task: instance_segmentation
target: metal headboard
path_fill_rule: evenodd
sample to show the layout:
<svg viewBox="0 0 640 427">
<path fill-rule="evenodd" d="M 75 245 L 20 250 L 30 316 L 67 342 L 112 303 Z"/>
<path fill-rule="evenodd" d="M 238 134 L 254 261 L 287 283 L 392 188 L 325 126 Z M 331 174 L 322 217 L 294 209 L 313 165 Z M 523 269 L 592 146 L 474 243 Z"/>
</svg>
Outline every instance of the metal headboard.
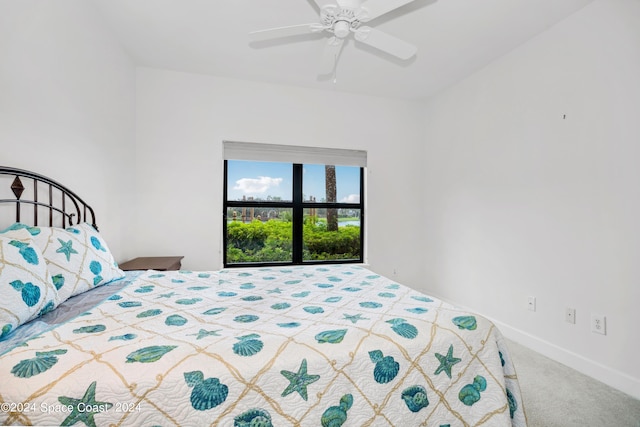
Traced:
<svg viewBox="0 0 640 427">
<path fill-rule="evenodd" d="M 10 167 L 0 166 L 0 206 L 4 204 L 15 204 L 15 222 L 23 222 L 28 221 L 32 226 L 43 225 L 62 227 L 87 222 L 97 229 L 94 212 L 92 208 L 73 192 L 64 186 L 49 178 L 33 172 Z M 15 198 L 1 198 L 8 195 L 7 186 Z M 27 214 L 32 214 L 32 222 L 24 218 Z M 25 210 L 26 205 L 31 206 Z M 43 216 L 49 218 L 43 220 Z M 22 198 L 23 194 L 27 198 Z"/>
</svg>

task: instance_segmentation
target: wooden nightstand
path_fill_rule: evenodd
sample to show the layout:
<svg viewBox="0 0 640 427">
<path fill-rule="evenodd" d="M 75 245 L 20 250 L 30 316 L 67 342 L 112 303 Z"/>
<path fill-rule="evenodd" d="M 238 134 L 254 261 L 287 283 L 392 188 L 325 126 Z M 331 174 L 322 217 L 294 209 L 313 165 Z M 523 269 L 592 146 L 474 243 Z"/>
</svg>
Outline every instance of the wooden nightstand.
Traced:
<svg viewBox="0 0 640 427">
<path fill-rule="evenodd" d="M 181 260 L 185 257 L 181 256 L 170 256 L 166 257 L 139 257 L 123 263 L 119 265 L 119 268 L 125 271 L 138 270 L 156 270 L 160 271 L 177 270 L 181 269 Z"/>
</svg>

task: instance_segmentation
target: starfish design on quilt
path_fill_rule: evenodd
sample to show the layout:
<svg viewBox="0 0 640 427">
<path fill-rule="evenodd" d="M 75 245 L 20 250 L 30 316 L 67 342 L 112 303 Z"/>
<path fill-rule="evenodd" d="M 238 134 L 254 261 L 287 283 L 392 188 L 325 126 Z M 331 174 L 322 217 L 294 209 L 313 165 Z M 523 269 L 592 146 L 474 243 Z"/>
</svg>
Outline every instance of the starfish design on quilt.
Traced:
<svg viewBox="0 0 640 427">
<path fill-rule="evenodd" d="M 368 318 L 362 317 L 362 314 L 352 315 L 351 315 L 344 313 L 344 319 L 347 320 L 348 320 L 355 324 L 360 320 L 369 320 Z"/>
<path fill-rule="evenodd" d="M 175 292 L 169 292 L 171 293 L 161 294 L 155 299 L 162 298 L 170 298 L 174 296 Z"/>
<path fill-rule="evenodd" d="M 439 360 L 440 364 L 434 373 L 434 375 L 438 375 L 439 373 L 444 372 L 451 379 L 451 370 L 454 364 L 459 363 L 462 359 L 453 357 L 453 345 L 450 345 L 446 357 L 438 353 L 435 353 L 436 358 Z"/>
<path fill-rule="evenodd" d="M 59 243 L 61 244 L 60 248 L 55 251 L 58 253 L 63 253 L 66 257 L 67 261 L 70 261 L 70 258 L 71 254 L 79 254 L 76 250 L 72 248 L 72 240 L 70 240 L 66 242 L 59 238 L 58 239 Z"/>
<path fill-rule="evenodd" d="M 304 358 L 297 373 L 284 370 L 280 373 L 287 378 L 291 382 L 283 392 L 281 396 L 284 397 L 294 392 L 297 391 L 306 402 L 308 398 L 307 388 L 310 384 L 320 379 L 320 375 L 309 375 L 307 372 L 307 360 Z"/>
<path fill-rule="evenodd" d="M 218 330 L 208 331 L 204 329 L 200 329 L 198 333 L 196 334 L 189 334 L 190 336 L 194 336 L 198 337 L 195 339 L 199 340 L 208 336 L 220 336 L 219 333 L 221 329 Z"/>
<path fill-rule="evenodd" d="M 73 408 L 69 416 L 62 422 L 61 426 L 70 426 L 80 422 L 84 423 L 88 427 L 96 427 L 94 416 L 102 412 L 105 412 L 113 406 L 113 403 L 96 401 L 95 395 L 97 382 L 95 380 L 87 389 L 83 397 L 79 399 L 63 396 L 58 397 L 59 402 L 66 406 L 70 406 Z"/>
</svg>

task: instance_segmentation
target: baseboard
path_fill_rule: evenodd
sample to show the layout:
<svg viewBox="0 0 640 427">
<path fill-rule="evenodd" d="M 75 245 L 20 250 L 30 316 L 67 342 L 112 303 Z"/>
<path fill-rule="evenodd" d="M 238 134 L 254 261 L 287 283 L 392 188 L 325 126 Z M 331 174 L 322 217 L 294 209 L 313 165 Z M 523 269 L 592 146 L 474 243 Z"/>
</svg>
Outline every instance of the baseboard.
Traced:
<svg viewBox="0 0 640 427">
<path fill-rule="evenodd" d="M 573 352 L 497 320 L 487 316 L 484 316 L 495 324 L 506 338 L 531 349 L 549 358 L 565 365 L 583 374 L 593 378 L 634 398 L 640 400 L 640 379 L 631 376 L 606 366 Z M 466 310 L 482 314 L 476 310 L 465 307 L 432 293 L 431 295 L 443 301 Z"/>
<path fill-rule="evenodd" d="M 515 342 L 531 349 L 551 359 L 570 367 L 575 370 L 582 373 L 640 400 L 640 380 L 601 364 L 586 358 L 576 353 L 570 351 L 501 322 L 494 319 L 490 319 L 500 330 L 505 337 Z"/>
</svg>

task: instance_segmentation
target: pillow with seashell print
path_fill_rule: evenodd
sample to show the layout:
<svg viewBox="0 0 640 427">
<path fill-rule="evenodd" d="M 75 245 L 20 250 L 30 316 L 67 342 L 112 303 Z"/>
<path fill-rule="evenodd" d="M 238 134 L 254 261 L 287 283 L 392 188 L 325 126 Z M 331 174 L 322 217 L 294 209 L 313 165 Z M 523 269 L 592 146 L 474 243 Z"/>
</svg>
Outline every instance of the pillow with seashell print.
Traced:
<svg viewBox="0 0 640 427">
<path fill-rule="evenodd" d="M 47 264 L 41 251 L 28 231 L 24 230 L 6 230 L 0 234 L 0 340 L 4 339 L 19 326 L 55 308 L 59 304 L 60 299 L 47 268 Z"/>
<path fill-rule="evenodd" d="M 60 298 L 60 302 L 116 279 L 122 278 L 125 274 L 118 266 L 106 243 L 95 228 L 87 223 L 78 224 L 65 228 L 37 226 L 33 227 L 17 223 L 9 229 L 26 229 L 32 236 L 35 243 L 41 250 Z"/>
</svg>

